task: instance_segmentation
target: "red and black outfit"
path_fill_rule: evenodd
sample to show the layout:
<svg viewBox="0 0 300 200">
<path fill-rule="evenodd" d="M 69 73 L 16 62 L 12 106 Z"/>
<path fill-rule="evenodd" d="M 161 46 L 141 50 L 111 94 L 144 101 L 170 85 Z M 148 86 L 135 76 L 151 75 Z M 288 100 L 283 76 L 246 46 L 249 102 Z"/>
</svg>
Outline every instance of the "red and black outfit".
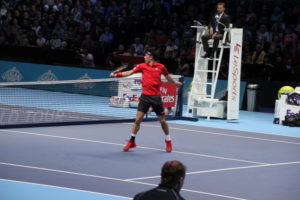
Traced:
<svg viewBox="0 0 300 200">
<path fill-rule="evenodd" d="M 151 105 L 151 107 L 152 107 L 157 116 L 159 116 L 164 115 L 164 111 L 161 98 L 160 85 L 161 87 L 161 75 L 167 76 L 169 73 L 164 65 L 154 61 L 151 66 L 147 63 L 143 63 L 136 66 L 133 70 L 134 73 L 142 72 L 142 79 L 141 81 L 143 90 L 141 95 L 140 100 L 138 107 L 138 111 L 140 111 L 146 113 Z"/>
</svg>

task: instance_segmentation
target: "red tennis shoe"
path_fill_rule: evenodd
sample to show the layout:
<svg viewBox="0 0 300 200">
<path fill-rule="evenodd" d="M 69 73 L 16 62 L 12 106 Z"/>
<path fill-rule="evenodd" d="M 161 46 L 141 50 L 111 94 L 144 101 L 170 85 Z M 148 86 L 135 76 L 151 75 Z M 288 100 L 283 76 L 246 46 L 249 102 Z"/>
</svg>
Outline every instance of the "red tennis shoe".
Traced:
<svg viewBox="0 0 300 200">
<path fill-rule="evenodd" d="M 172 150 L 172 141 L 170 140 L 165 140 L 166 146 L 166 152 L 171 152 Z"/>
<path fill-rule="evenodd" d="M 127 151 L 131 148 L 135 148 L 137 146 L 136 143 L 129 140 L 127 144 L 126 143 L 126 147 L 125 145 L 123 149 L 125 151 Z"/>
</svg>

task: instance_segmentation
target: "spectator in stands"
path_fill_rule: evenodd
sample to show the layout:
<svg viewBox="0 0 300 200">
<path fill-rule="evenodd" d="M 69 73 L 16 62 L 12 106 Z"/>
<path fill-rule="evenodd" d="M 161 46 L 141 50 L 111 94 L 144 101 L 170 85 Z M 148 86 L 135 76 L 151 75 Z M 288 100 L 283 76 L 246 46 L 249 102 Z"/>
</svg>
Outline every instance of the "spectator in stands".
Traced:
<svg viewBox="0 0 300 200">
<path fill-rule="evenodd" d="M 262 24 L 258 30 L 256 34 L 257 38 L 256 37 L 256 42 L 265 45 L 263 44 L 268 44 L 270 41 L 270 35 L 267 29 L 266 25 Z"/>
<path fill-rule="evenodd" d="M 175 73 L 179 75 L 187 76 L 190 75 L 190 67 L 188 62 L 186 62 L 188 61 L 182 58 L 178 58 L 177 61 L 177 68 Z"/>
<path fill-rule="evenodd" d="M 135 47 L 134 46 L 130 46 L 130 48 L 123 54 L 126 55 L 133 56 L 137 56 L 135 49 Z"/>
<path fill-rule="evenodd" d="M 113 33 L 111 32 L 109 27 L 105 27 L 105 29 L 104 34 L 103 32 L 100 36 L 99 41 L 105 44 L 109 44 L 113 42 Z"/>
<path fill-rule="evenodd" d="M 57 34 L 54 34 L 50 40 L 49 43 L 51 49 L 60 49 L 62 44 L 62 40 L 59 38 Z"/>
<path fill-rule="evenodd" d="M 265 55 L 266 57 L 266 52 L 264 50 L 262 45 L 261 44 L 257 44 L 256 46 L 256 50 L 253 52 L 252 57 L 252 64 L 263 64 L 264 60 Z"/>
<path fill-rule="evenodd" d="M 16 46 L 23 45 L 31 47 L 36 46 L 42 48 L 53 48 L 48 43 L 55 33 L 61 41 L 60 49 L 64 48 L 71 51 L 80 48 L 86 48 L 90 50 L 91 46 L 96 56 L 108 57 L 119 44 L 123 44 L 126 48 L 131 46 L 131 41 L 138 37 L 141 38 L 142 44 L 151 48 L 155 47 L 161 57 L 167 56 L 166 63 L 174 62 L 175 55 L 169 52 L 169 39 L 175 42 L 178 49 L 178 55 L 189 62 L 191 71 L 193 71 L 194 47 L 194 30 L 189 27 L 193 20 L 199 20 L 204 23 L 209 21 L 209 8 L 215 5 L 215 1 L 202 1 L 199 5 L 192 1 L 142 1 L 138 0 L 124 1 L 119 0 L 107 1 L 90 0 L 86 1 L 56 0 L 41 0 L 23 1 L 1 0 L 0 5 L 0 32 L 1 44 Z M 270 2 L 255 0 L 253 1 L 228 1 L 228 12 L 232 17 L 232 22 L 235 27 L 242 27 L 244 31 L 244 47 L 249 49 L 251 59 L 257 43 L 262 44 L 268 54 L 269 59 L 273 65 L 279 55 L 284 66 L 292 59 L 292 65 L 296 67 L 300 62 L 298 50 L 300 29 L 299 1 L 291 0 L 286 3 L 278 0 Z M 105 26 L 113 37 L 108 37 L 100 42 L 100 36 L 105 36 Z M 95 59 L 104 66 L 106 59 Z M 249 62 L 249 52 L 244 62 Z M 87 42 L 86 35 L 91 35 Z M 36 33 L 33 37 L 31 30 Z M 135 47 L 137 55 L 139 50 Z"/>
<path fill-rule="evenodd" d="M 178 47 L 175 43 L 175 42 L 170 39 L 166 42 L 165 47 L 165 53 L 170 53 L 170 56 L 172 59 L 176 59 L 178 54 Z"/>
<path fill-rule="evenodd" d="M 3 3 L 1 4 L 0 13 L 0 17 L 5 16 L 7 13 L 8 12 L 7 7 L 5 3 Z"/>
<path fill-rule="evenodd" d="M 119 57 L 118 58 L 118 53 L 119 52 L 115 51 L 111 54 L 113 55 L 109 55 L 106 61 L 109 66 L 109 67 L 111 70 L 116 69 L 122 65 L 122 63 Z"/>
<path fill-rule="evenodd" d="M 85 49 L 80 49 L 77 53 L 79 56 L 81 60 L 82 65 L 89 67 L 95 67 L 94 60 L 94 58 L 92 54 L 87 51 L 89 50 Z"/>
<path fill-rule="evenodd" d="M 119 54 L 124 54 L 125 52 L 125 48 L 123 44 L 119 44 L 117 52 Z"/>
<path fill-rule="evenodd" d="M 46 47 L 48 44 L 46 39 L 40 34 L 38 34 L 37 38 L 36 43 L 38 47 Z"/>
<path fill-rule="evenodd" d="M 86 34 L 84 39 L 81 44 L 81 48 L 91 50 L 94 48 L 94 41 L 92 39 L 90 34 Z"/>
<path fill-rule="evenodd" d="M 284 36 L 284 44 L 287 46 L 296 47 L 297 42 L 298 38 L 297 34 L 294 31 L 294 27 L 291 25 L 290 25 L 287 30 L 287 32 Z"/>
<path fill-rule="evenodd" d="M 135 37 L 134 43 L 132 45 L 135 49 L 135 54 L 139 55 L 140 56 L 144 55 L 144 46 L 141 42 L 141 40 L 138 36 L 136 39 Z"/>
<path fill-rule="evenodd" d="M 41 26 L 39 24 L 38 20 L 34 20 L 33 25 L 32 24 L 31 29 L 35 32 L 36 36 L 38 35 L 41 28 Z"/>
</svg>

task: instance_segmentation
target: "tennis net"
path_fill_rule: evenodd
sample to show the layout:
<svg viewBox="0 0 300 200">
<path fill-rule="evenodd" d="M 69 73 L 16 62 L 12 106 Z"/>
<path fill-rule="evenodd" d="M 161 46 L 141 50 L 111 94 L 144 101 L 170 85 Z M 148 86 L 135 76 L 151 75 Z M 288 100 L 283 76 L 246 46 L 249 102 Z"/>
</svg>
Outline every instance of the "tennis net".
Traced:
<svg viewBox="0 0 300 200">
<path fill-rule="evenodd" d="M 140 75 L 123 78 L 89 79 L 81 80 L 51 81 L 23 82 L 0 82 L 0 128 L 31 126 L 58 125 L 95 123 L 109 123 L 127 121 L 134 121 L 136 114 L 136 109 L 141 91 Z M 180 117 L 182 112 L 182 93 L 171 83 L 163 82 L 161 89 L 163 102 L 167 115 L 170 119 Z M 156 119 L 155 112 L 149 112 L 146 116 L 147 119 Z M 180 79 L 180 76 L 175 76 L 176 79 Z"/>
</svg>

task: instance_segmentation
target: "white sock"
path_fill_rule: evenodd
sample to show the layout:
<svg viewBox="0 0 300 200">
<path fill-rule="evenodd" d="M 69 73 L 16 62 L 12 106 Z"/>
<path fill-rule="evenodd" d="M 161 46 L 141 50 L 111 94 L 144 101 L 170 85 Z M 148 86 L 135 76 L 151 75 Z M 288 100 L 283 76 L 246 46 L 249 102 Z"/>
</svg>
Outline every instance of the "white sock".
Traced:
<svg viewBox="0 0 300 200">
<path fill-rule="evenodd" d="M 137 136 L 135 134 L 131 133 L 131 136 L 133 137 Z"/>
<path fill-rule="evenodd" d="M 171 141 L 171 137 L 169 133 L 167 136 L 166 134 L 166 139 L 167 141 Z"/>
</svg>

